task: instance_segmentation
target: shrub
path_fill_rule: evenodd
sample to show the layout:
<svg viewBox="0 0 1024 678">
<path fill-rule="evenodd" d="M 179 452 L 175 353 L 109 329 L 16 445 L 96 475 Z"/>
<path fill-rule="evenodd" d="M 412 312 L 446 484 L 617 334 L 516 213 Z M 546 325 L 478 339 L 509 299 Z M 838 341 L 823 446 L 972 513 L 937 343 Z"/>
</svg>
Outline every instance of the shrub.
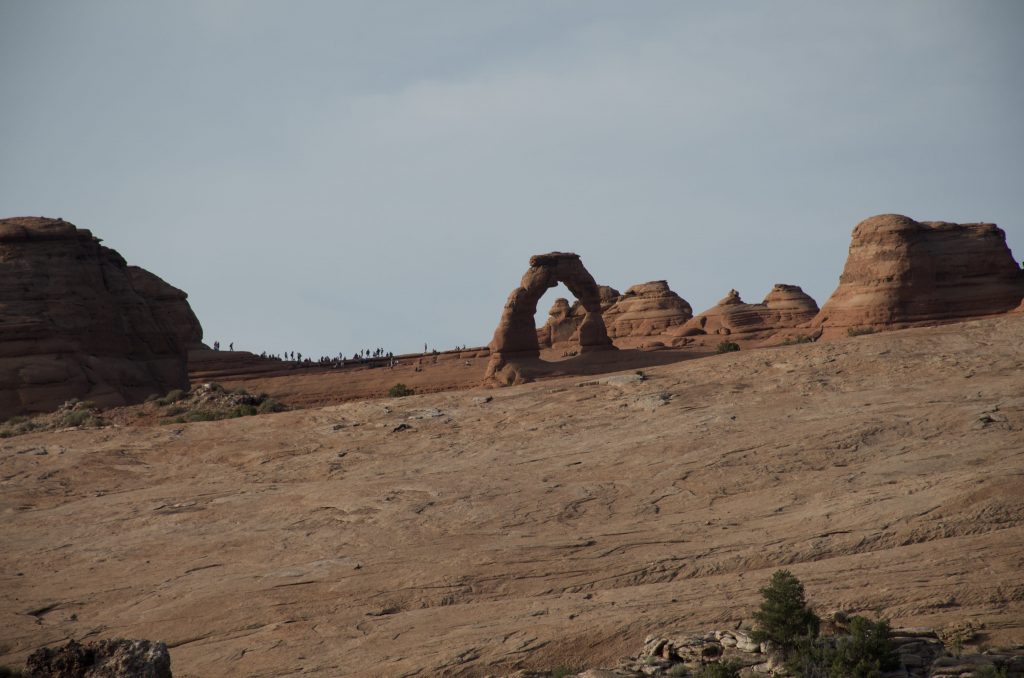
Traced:
<svg viewBox="0 0 1024 678">
<path fill-rule="evenodd" d="M 888 623 L 883 620 L 872 621 L 861 616 L 854 616 L 850 621 L 850 635 L 837 639 L 832 666 L 832 675 L 856 678 L 869 678 L 882 672 L 899 668 L 899 662 L 895 654 L 890 638 L 890 629 Z"/>
<path fill-rule="evenodd" d="M 155 402 L 160 406 L 167 406 L 182 399 L 186 395 L 185 392 L 180 389 L 173 389 L 162 397 L 156 399 Z"/>
<path fill-rule="evenodd" d="M 401 383 L 397 383 L 388 390 L 388 397 L 400 397 L 409 396 L 414 394 L 414 390 Z"/>
<path fill-rule="evenodd" d="M 739 351 L 741 349 L 737 343 L 729 341 L 723 341 L 717 346 L 716 353 L 720 354 Z"/>
<path fill-rule="evenodd" d="M 71 427 L 90 426 L 95 424 L 96 420 L 92 413 L 87 410 L 73 410 L 62 415 L 58 425 L 65 427 Z"/>
<path fill-rule="evenodd" d="M 979 669 L 973 673 L 974 678 L 1008 678 L 1009 674 L 1009 668 L 1004 665 L 990 665 Z"/>
<path fill-rule="evenodd" d="M 870 327 L 849 327 L 847 331 L 848 336 L 852 337 L 872 334 L 876 331 Z"/>
<path fill-rule="evenodd" d="M 259 413 L 272 413 L 284 411 L 288 408 L 283 404 L 273 398 L 269 398 L 264 395 L 263 399 L 257 409 Z"/>
<path fill-rule="evenodd" d="M 676 677 L 684 677 L 689 674 L 688 670 L 685 664 L 674 664 L 668 671 L 666 675 Z"/>
<path fill-rule="evenodd" d="M 700 670 L 696 675 L 700 678 L 739 678 L 742 665 L 738 662 L 734 660 L 727 660 L 723 661 L 703 664 Z"/>
<path fill-rule="evenodd" d="M 788 655 L 794 649 L 801 638 L 816 638 L 820 625 L 820 620 L 807 605 L 803 586 L 796 577 L 786 570 L 779 570 L 774 573 L 768 586 L 759 590 L 763 597 L 760 608 L 753 616 L 758 628 L 751 634 L 755 642 L 771 641 L 781 649 L 784 655 Z"/>
<path fill-rule="evenodd" d="M 886 671 L 899 669 L 899 661 L 891 644 L 889 624 L 883 620 L 873 621 L 855 615 L 850 621 L 850 634 L 833 639 L 805 637 L 798 642 L 787 663 L 787 668 L 796 675 L 811 678 L 876 678 Z"/>
<path fill-rule="evenodd" d="M 258 411 L 255 405 L 247 404 L 243 404 L 234 407 L 229 412 L 227 416 L 229 418 L 235 418 L 256 415 Z"/>
<path fill-rule="evenodd" d="M 783 345 L 792 345 L 810 343 L 814 342 L 812 338 L 802 334 L 794 337 L 788 338 L 783 341 Z"/>
</svg>

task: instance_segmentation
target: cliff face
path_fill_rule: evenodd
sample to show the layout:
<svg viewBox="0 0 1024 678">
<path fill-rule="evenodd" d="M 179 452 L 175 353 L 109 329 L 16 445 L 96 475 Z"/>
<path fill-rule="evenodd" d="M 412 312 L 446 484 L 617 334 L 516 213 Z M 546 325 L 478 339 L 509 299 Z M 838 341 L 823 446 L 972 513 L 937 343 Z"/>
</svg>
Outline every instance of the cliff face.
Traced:
<svg viewBox="0 0 1024 678">
<path fill-rule="evenodd" d="M 1024 274 L 1007 247 L 1004 232 L 994 224 L 978 223 L 919 222 L 902 215 L 886 214 L 863 220 L 853 231 L 849 254 L 838 287 L 811 324 L 826 337 L 843 333 L 852 327 L 883 329 L 942 322 L 1009 312 L 1019 305 L 1024 294 Z"/>
<path fill-rule="evenodd" d="M 202 342 L 203 331 L 200 323 L 187 301 L 188 295 L 183 291 L 171 285 L 156 275 L 140 267 L 129 265 L 127 269 L 132 283 L 136 291 L 146 299 L 157 323 L 171 329 L 178 337 L 179 341 L 189 349 L 197 350 L 206 348 Z"/>
<path fill-rule="evenodd" d="M 0 417 L 51 410 L 72 397 L 91 400 L 103 407 L 142 401 L 150 394 L 188 386 L 187 349 L 189 342 L 201 338 L 201 329 L 182 293 L 142 269 L 131 270 L 118 252 L 103 246 L 90 232 L 64 221 L 37 217 L 0 219 Z"/>
</svg>

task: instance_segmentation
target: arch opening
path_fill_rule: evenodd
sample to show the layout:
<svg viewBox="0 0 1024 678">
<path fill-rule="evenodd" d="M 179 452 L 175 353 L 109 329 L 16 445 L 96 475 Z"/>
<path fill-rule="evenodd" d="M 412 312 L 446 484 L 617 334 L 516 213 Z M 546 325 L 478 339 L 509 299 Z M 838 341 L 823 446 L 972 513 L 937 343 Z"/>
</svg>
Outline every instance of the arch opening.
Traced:
<svg viewBox="0 0 1024 678">
<path fill-rule="evenodd" d="M 490 382 L 509 384 L 530 381 L 534 372 L 543 370 L 546 363 L 540 360 L 540 346 L 535 320 L 538 302 L 548 290 L 562 283 L 580 303 L 585 313 L 576 330 L 580 353 L 615 349 L 607 333 L 602 314 L 599 288 L 593 277 L 583 265 L 579 255 L 572 253 L 553 252 L 531 257 L 530 266 L 518 286 L 509 296 L 489 347 L 491 352 L 486 378 Z"/>
</svg>

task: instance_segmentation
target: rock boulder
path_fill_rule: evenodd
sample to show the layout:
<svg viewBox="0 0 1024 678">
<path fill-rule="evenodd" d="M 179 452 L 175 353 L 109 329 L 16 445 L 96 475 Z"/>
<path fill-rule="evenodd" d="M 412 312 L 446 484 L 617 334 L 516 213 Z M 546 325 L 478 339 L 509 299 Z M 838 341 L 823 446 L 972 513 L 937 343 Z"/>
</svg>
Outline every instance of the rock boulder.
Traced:
<svg viewBox="0 0 1024 678">
<path fill-rule="evenodd" d="M 30 678 L 172 678 L 170 657 L 166 644 L 144 640 L 111 639 L 80 643 L 72 640 L 60 648 L 41 648 L 28 657 L 25 674 Z"/>
</svg>

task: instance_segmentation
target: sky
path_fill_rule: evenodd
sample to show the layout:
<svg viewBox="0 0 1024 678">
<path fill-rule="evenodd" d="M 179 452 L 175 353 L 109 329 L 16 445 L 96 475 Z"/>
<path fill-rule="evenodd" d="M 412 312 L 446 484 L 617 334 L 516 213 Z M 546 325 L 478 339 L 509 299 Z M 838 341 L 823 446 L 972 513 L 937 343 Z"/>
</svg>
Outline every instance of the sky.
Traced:
<svg viewBox="0 0 1024 678">
<path fill-rule="evenodd" d="M 822 305 L 837 285 L 855 224 L 874 214 L 896 212 L 921 220 L 998 223 L 1018 261 L 1024 257 L 1024 3 L 1017 0 L 736 0 L 729 2 L 558 0 L 313 1 L 219 0 L 0 0 L 0 216 L 58 216 L 90 230 L 125 257 L 186 291 L 208 340 L 258 352 L 300 351 L 313 356 L 380 347 L 396 352 L 486 344 L 532 253 L 577 251 L 597 281 L 623 291 L 634 283 L 663 279 L 699 312 L 736 287 L 746 301 L 759 302 L 775 283 L 799 284 Z M 538 325 L 556 296 L 572 296 L 561 286 L 540 300 Z"/>
</svg>

